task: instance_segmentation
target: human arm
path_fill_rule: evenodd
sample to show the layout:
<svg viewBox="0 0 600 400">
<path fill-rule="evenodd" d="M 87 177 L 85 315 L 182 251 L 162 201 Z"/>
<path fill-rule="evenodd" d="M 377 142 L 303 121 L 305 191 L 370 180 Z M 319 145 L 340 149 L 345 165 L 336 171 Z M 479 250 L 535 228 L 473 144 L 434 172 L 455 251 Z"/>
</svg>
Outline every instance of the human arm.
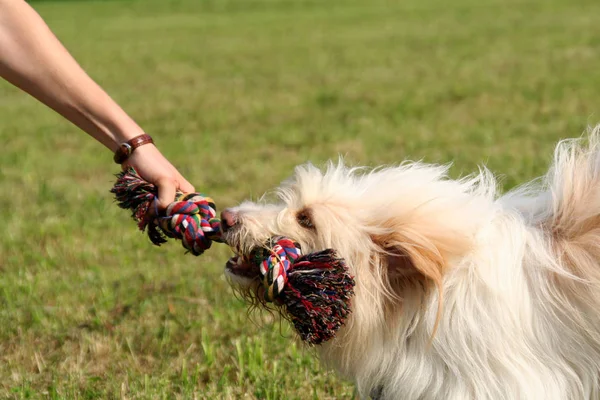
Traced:
<svg viewBox="0 0 600 400">
<path fill-rule="evenodd" d="M 23 0 L 0 0 L 0 76 L 34 97 L 54 110 L 114 152 L 120 144 L 144 133 L 143 129 L 96 83 L 86 73 L 59 41 L 36 11 Z M 194 189 L 152 143 L 136 148 L 126 164 L 135 167 L 143 178 L 159 186 L 159 205 L 165 208 L 174 198 L 176 190 L 193 193 Z"/>
</svg>

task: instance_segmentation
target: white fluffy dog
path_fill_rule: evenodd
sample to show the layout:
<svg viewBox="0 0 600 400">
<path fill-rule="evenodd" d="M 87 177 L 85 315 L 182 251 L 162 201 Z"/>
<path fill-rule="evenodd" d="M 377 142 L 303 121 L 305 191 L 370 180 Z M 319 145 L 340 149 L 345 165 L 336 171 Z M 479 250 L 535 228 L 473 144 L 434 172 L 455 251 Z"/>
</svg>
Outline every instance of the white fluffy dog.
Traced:
<svg viewBox="0 0 600 400">
<path fill-rule="evenodd" d="M 323 172 L 311 165 L 296 167 L 295 176 L 278 189 L 279 201 L 273 204 L 246 202 L 223 213 L 226 240 L 244 255 L 273 235 L 285 235 L 300 242 L 305 253 L 332 247 L 343 257 L 356 281 L 351 316 L 334 339 L 318 347 L 322 359 L 356 384 L 361 396 L 385 399 L 501 400 L 531 400 L 600 399 L 600 127 L 585 139 L 563 141 L 557 146 L 553 164 L 546 176 L 504 195 L 497 195 L 497 181 L 486 168 L 463 180 L 448 179 L 448 167 L 412 162 L 370 170 L 331 163 Z M 246 263 L 226 266 L 227 275 L 238 285 L 253 294 L 258 284 L 256 268 Z"/>
</svg>

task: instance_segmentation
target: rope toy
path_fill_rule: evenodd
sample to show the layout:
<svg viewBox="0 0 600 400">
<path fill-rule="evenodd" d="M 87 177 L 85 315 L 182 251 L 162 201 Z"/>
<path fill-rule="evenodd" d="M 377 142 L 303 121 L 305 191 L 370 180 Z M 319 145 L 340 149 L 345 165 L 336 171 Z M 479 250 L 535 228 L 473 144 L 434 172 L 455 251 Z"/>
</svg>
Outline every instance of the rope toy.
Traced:
<svg viewBox="0 0 600 400">
<path fill-rule="evenodd" d="M 331 249 L 303 255 L 299 244 L 291 239 L 279 236 L 271 238 L 264 248 L 255 249 L 252 261 L 258 267 L 264 292 L 264 299 L 284 308 L 287 315 L 302 340 L 312 345 L 317 345 L 331 339 L 344 323 L 350 312 L 350 300 L 354 293 L 354 279 L 349 274 L 343 260 Z M 159 246 L 167 241 L 167 237 L 179 239 L 187 250 L 197 256 L 210 248 L 213 242 L 222 242 L 220 221 L 216 216 L 216 208 L 213 200 L 198 193 L 177 193 L 175 201 L 168 206 L 164 213 L 159 213 L 157 207 L 158 188 L 142 179 L 134 168 L 117 174 L 117 181 L 111 190 L 121 208 L 131 210 L 133 219 L 137 222 L 140 230 L 146 230 L 151 242 Z"/>
<path fill-rule="evenodd" d="M 265 300 L 284 307 L 286 312 L 302 340 L 312 345 L 318 345 L 332 338 L 344 323 L 350 312 L 350 302 L 353 295 L 355 282 L 348 272 L 343 260 L 339 258 L 334 250 L 330 249 L 303 255 L 299 244 L 291 239 L 279 236 L 271 238 L 263 249 L 259 249 L 254 256 L 255 262 L 260 263 L 259 268 L 262 279 L 261 283 L 265 290 L 264 295 Z"/>
<path fill-rule="evenodd" d="M 270 249 L 270 254 L 263 255 L 264 260 L 260 264 L 259 270 L 263 278 L 262 284 L 265 289 L 264 298 L 269 302 L 273 302 L 282 292 L 288 281 L 288 273 L 292 265 L 301 255 L 301 250 L 299 245 L 293 241 L 284 237 L 275 237 L 270 239 L 268 246 Z"/>
<path fill-rule="evenodd" d="M 180 239 L 184 248 L 197 257 L 212 246 L 212 242 L 222 242 L 220 226 L 220 221 L 216 216 L 216 208 L 213 200 L 198 193 L 190 193 L 186 194 L 178 192 L 175 199 L 163 213 L 159 213 L 157 207 L 158 187 L 142 179 L 134 168 L 130 168 L 117 174 L 117 181 L 111 190 L 121 208 L 131 210 L 133 219 L 137 222 L 140 230 L 147 230 L 147 234 L 153 244 L 159 246 L 167 241 L 166 237 Z M 154 207 L 154 216 L 148 213 Z"/>
</svg>

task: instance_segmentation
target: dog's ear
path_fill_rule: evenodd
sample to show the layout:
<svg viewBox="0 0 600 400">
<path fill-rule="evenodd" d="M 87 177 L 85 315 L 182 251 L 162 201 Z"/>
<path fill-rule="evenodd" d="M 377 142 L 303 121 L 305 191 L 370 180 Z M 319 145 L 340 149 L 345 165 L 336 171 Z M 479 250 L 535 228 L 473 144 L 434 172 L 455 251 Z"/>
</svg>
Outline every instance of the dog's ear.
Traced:
<svg viewBox="0 0 600 400">
<path fill-rule="evenodd" d="M 452 260 L 465 255 L 472 247 L 473 239 L 467 234 L 468 230 L 461 229 L 460 221 L 452 221 L 451 217 L 445 220 L 424 217 L 411 219 L 407 218 L 391 218 L 377 224 L 377 232 L 371 235 L 384 271 L 387 275 L 385 280 L 390 284 L 389 290 L 402 298 L 403 292 L 407 285 L 414 285 L 425 290 L 435 289 L 439 292 L 438 315 L 438 322 L 441 315 L 442 305 L 442 280 L 445 273 Z M 437 323 L 434 332 L 437 328 Z"/>
<path fill-rule="evenodd" d="M 372 239 L 386 262 L 389 276 L 396 277 L 420 275 L 423 279 L 440 287 L 442 277 L 451 259 L 464 255 L 472 246 L 472 239 L 456 226 L 449 226 L 447 223 L 426 218 L 421 218 L 415 221 L 411 221 L 404 218 L 391 218 L 379 224 L 380 232 L 372 235 Z"/>
</svg>

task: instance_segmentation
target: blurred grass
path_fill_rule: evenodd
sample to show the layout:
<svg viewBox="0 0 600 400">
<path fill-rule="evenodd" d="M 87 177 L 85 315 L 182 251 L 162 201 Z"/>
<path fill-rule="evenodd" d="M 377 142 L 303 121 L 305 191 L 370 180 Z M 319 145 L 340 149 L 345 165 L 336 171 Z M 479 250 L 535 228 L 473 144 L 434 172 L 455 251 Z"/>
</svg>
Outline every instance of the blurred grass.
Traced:
<svg viewBox="0 0 600 400">
<path fill-rule="evenodd" d="M 294 165 L 310 160 L 319 164 L 342 153 L 353 163 L 376 165 L 417 158 L 432 162 L 455 162 L 453 175 L 468 173 L 483 163 L 503 175 L 505 188 L 539 175 L 545 170 L 556 140 L 581 134 L 587 125 L 597 123 L 600 86 L 600 2 L 588 0 L 516 0 L 296 1 L 287 0 L 136 1 L 36 2 L 32 3 L 90 74 L 154 137 L 165 154 L 197 188 L 216 198 L 221 208 L 262 193 L 290 174 Z M 65 399 L 168 398 L 350 399 L 354 388 L 320 367 L 310 351 L 293 345 L 290 329 L 264 314 L 248 319 L 243 303 L 234 298 L 221 274 L 228 250 L 218 246 L 199 259 L 185 255 L 177 243 L 154 249 L 108 194 L 116 171 L 108 151 L 30 98 L 4 83 L 0 85 L 0 139 L 4 147 L 0 159 L 0 338 L 0 397 Z"/>
</svg>

